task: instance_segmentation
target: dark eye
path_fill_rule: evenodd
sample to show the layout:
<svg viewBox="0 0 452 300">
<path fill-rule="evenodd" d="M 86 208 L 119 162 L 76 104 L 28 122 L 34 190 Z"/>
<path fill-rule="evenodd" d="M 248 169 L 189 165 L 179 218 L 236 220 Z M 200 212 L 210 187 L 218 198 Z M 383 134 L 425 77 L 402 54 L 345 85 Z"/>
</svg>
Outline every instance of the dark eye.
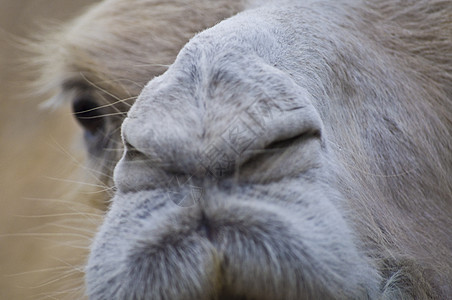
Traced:
<svg viewBox="0 0 452 300">
<path fill-rule="evenodd" d="M 76 99 L 73 103 L 73 112 L 75 117 L 84 129 L 88 131 L 92 134 L 96 133 L 102 129 L 104 124 L 104 114 L 98 104 L 92 99 L 88 97 L 83 97 Z"/>
</svg>

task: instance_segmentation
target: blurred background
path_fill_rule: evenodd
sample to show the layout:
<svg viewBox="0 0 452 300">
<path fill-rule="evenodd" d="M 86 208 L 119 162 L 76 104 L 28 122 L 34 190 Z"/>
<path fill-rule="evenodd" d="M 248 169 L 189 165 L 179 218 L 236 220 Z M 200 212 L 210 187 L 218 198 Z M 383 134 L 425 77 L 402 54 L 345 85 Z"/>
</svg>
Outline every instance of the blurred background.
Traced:
<svg viewBox="0 0 452 300">
<path fill-rule="evenodd" d="M 27 82 L 33 79 L 31 74 L 27 74 L 28 67 L 23 63 L 29 54 L 26 53 L 27 44 L 22 38 L 32 38 L 39 34 L 40 24 L 69 20 L 88 5 L 97 1 L 79 0 L 0 0 L 0 299 L 79 299 L 83 293 L 82 286 L 84 256 L 92 234 L 99 222 L 99 213 L 87 204 L 66 192 L 83 183 L 74 172 L 83 160 L 83 149 L 78 143 L 80 132 L 71 115 L 69 107 L 63 107 L 55 111 L 46 111 L 38 107 L 44 98 L 40 99 L 27 93 L 25 87 Z"/>
</svg>

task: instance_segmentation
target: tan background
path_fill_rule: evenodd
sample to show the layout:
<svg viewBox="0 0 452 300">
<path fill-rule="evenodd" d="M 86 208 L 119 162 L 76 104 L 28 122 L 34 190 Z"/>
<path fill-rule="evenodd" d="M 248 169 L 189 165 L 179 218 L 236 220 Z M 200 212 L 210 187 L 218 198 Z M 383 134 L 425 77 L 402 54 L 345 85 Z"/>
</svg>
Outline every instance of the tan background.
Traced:
<svg viewBox="0 0 452 300">
<path fill-rule="evenodd" d="M 0 299 L 75 299 L 80 297 L 82 277 L 79 265 L 84 263 L 82 258 L 98 219 L 84 203 L 72 200 L 64 192 L 79 184 L 66 181 L 71 180 L 78 181 L 72 171 L 78 164 L 81 155 L 72 156 L 82 148 L 75 142 L 80 133 L 70 114 L 69 107 L 64 107 L 56 112 L 42 111 L 37 106 L 43 99 L 27 96 L 23 88 L 25 81 L 31 79 L 26 67 L 21 61 L 27 55 L 18 49 L 23 42 L 22 37 L 33 37 L 36 33 L 37 25 L 51 21 L 64 21 L 80 11 L 86 4 L 96 2 L 85 0 L 0 0 Z"/>
</svg>

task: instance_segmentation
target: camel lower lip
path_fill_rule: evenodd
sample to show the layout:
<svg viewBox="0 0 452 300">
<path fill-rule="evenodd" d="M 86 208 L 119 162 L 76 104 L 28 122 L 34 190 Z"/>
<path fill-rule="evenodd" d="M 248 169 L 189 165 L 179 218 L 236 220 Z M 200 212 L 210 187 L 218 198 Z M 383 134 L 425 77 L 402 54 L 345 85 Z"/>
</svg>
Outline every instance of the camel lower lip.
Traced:
<svg viewBox="0 0 452 300">
<path fill-rule="evenodd" d="M 261 204 L 254 206 L 252 201 L 223 201 L 225 196 L 215 198 L 218 202 L 209 201 L 210 205 L 202 206 L 180 207 L 172 204 L 161 205 L 148 196 L 149 192 L 140 192 L 137 196 L 142 202 L 137 201 L 138 205 L 148 211 L 155 210 L 152 216 L 144 216 L 148 225 L 132 224 L 117 224 L 128 228 L 135 225 L 134 235 L 124 234 L 120 237 L 104 231 L 102 240 L 121 240 L 121 244 L 115 243 L 115 254 L 113 258 L 104 257 L 104 247 L 112 247 L 107 244 L 96 245 L 91 255 L 104 258 L 93 265 L 88 264 L 87 277 L 89 282 L 95 282 L 100 286 L 94 286 L 94 290 L 89 291 L 95 300 L 97 291 L 104 296 L 106 291 L 119 299 L 258 299 L 266 300 L 287 299 L 303 299 L 302 295 L 309 295 L 316 299 L 322 299 L 330 297 L 340 285 L 354 275 L 345 273 L 338 278 L 342 264 L 355 264 L 357 255 L 353 251 L 343 254 L 339 245 L 350 241 L 345 238 L 332 227 L 327 230 L 331 233 L 327 241 L 319 235 L 311 235 L 312 226 L 319 226 L 318 222 L 310 224 L 310 220 L 302 220 L 303 224 L 297 224 L 292 221 L 299 219 L 288 210 L 279 207 Z M 338 282 L 333 282 L 330 289 L 325 289 L 321 278 L 317 278 L 314 274 L 321 271 L 322 275 L 337 278 Z M 154 208 L 145 207 L 144 194 L 148 197 Z M 115 199 L 116 202 L 127 201 L 135 202 L 135 198 L 128 194 L 128 199 Z M 115 206 L 107 223 L 115 222 Z M 98 279 L 107 273 L 111 277 Z M 133 209 L 135 213 L 141 209 Z"/>
<path fill-rule="evenodd" d="M 271 299 L 284 299 L 280 292 L 285 290 L 284 283 L 278 277 L 287 279 L 292 276 L 285 276 L 280 272 L 298 273 L 294 270 L 302 266 L 295 261 L 302 256 L 292 244 L 280 245 L 280 241 L 265 240 L 266 230 L 271 231 L 279 227 L 280 234 L 284 236 L 284 224 L 273 221 L 274 226 L 259 223 L 251 224 L 241 224 L 239 220 L 234 224 L 228 216 L 228 223 L 213 222 L 205 213 L 201 213 L 200 218 L 191 224 L 186 223 L 180 227 L 189 230 L 182 232 L 175 232 L 171 229 L 157 237 L 153 234 L 152 240 L 142 239 L 128 255 L 126 266 L 134 266 L 128 272 L 135 280 L 129 281 L 130 289 L 135 292 L 144 287 L 143 295 L 156 295 L 155 286 L 171 286 L 175 297 L 194 299 L 262 299 L 262 290 L 267 290 L 265 294 L 271 295 Z M 141 278 L 141 284 L 135 285 L 136 278 Z M 302 281 L 302 278 L 297 278 L 294 274 L 293 281 Z M 183 221 L 183 217 L 174 217 Z M 287 249 L 286 253 L 280 250 Z"/>
</svg>

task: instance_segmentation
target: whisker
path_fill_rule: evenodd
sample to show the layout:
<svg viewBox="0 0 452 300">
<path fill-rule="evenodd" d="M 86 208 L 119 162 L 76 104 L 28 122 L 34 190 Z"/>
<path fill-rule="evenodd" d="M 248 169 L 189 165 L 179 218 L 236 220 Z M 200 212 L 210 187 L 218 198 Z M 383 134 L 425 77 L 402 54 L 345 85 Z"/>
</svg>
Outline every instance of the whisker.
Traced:
<svg viewBox="0 0 452 300">
<path fill-rule="evenodd" d="M 79 264 L 79 263 L 76 265 L 72 264 L 67 261 L 55 257 L 54 259 L 59 262 L 66 266 L 71 268 L 70 271 L 77 271 L 83 273 L 84 273 L 84 265 Z"/>
<path fill-rule="evenodd" d="M 92 213 L 81 213 L 75 212 L 73 213 L 65 213 L 55 214 L 35 215 L 16 215 L 18 214 L 13 215 L 14 217 L 25 218 L 36 219 L 45 218 L 49 218 L 75 216 L 98 216 L 98 214 Z"/>
<path fill-rule="evenodd" d="M 90 84 L 99 90 L 110 96 L 121 103 L 122 99 L 106 90 L 97 85 L 93 82 L 88 79 L 81 71 L 80 74 L 84 80 L 85 80 Z M 123 102 L 127 105 L 131 106 L 131 105 L 125 102 Z"/>
<path fill-rule="evenodd" d="M 121 130 L 121 126 L 118 126 L 116 129 L 112 130 L 112 134 L 114 134 Z M 121 142 L 113 141 L 115 142 L 122 145 L 122 142 L 120 141 Z"/>
<path fill-rule="evenodd" d="M 89 174 L 91 178 L 100 183 L 103 184 L 99 179 L 98 175 L 104 176 L 109 178 L 113 178 L 108 174 L 106 174 L 100 171 L 92 169 L 88 167 L 83 163 L 81 162 L 73 155 L 62 146 L 57 140 L 52 137 L 52 141 L 57 147 L 57 149 L 67 156 L 73 163 L 81 169 L 87 171 L 85 174 Z"/>
<path fill-rule="evenodd" d="M 103 101 L 104 105 L 106 105 L 110 107 L 116 111 L 117 113 L 122 112 L 126 114 L 129 109 L 127 109 L 125 111 L 121 111 L 119 107 L 116 105 L 110 105 L 111 103 L 110 99 L 104 96 L 106 95 L 102 93 L 98 93 L 98 94 Z M 115 103 L 119 103 L 119 102 L 123 101 L 128 107 L 129 108 L 133 105 L 128 103 L 127 104 L 126 100 L 121 99 L 121 100 L 116 101 Z"/>
<path fill-rule="evenodd" d="M 102 194 L 100 193 L 110 192 L 114 193 L 116 190 L 117 189 L 113 186 L 111 187 L 105 187 L 105 188 L 94 191 L 85 191 L 84 193 L 89 195 Z"/>
<path fill-rule="evenodd" d="M 83 228 L 78 226 L 78 227 L 66 225 L 54 223 L 55 224 L 50 224 L 53 226 L 59 229 L 68 229 L 72 231 L 76 231 L 84 233 L 93 234 L 95 233 L 95 231 L 87 229 L 83 229 Z"/>
<path fill-rule="evenodd" d="M 68 269 L 68 267 L 66 266 L 61 266 L 59 267 L 45 268 L 37 270 L 32 270 L 18 273 L 10 274 L 6 274 L 3 276 L 8 277 L 15 277 L 32 274 L 41 273 L 51 271 L 64 271 Z"/>
<path fill-rule="evenodd" d="M 120 148 L 103 148 L 104 151 L 109 152 L 119 152 L 124 150 L 122 147 Z"/>
<path fill-rule="evenodd" d="M 47 176 L 45 178 L 56 181 L 60 182 L 73 183 L 80 184 L 80 185 L 96 187 L 104 188 L 105 186 L 103 185 L 91 183 L 74 180 L 58 178 Z"/>
<path fill-rule="evenodd" d="M 16 237 L 25 236 L 32 236 L 36 234 L 43 236 L 51 235 L 53 232 L 46 232 L 42 235 L 39 231 L 45 230 L 48 231 L 53 229 L 51 228 L 62 229 L 68 229 L 76 231 L 88 233 L 90 236 L 93 232 L 93 230 L 85 229 L 80 229 L 84 226 L 77 226 L 81 224 L 85 225 L 88 221 L 95 229 L 99 225 L 103 215 L 91 214 L 80 212 L 76 215 L 83 218 L 70 218 L 60 219 L 50 223 L 46 223 L 36 226 L 29 228 L 27 232 L 11 233 L 5 233 L 4 236 Z M 75 222 L 78 225 L 74 225 Z M 61 231 L 59 234 L 63 234 Z"/>
<path fill-rule="evenodd" d="M 62 276 L 61 275 L 54 279 L 49 279 L 51 280 L 46 281 L 41 284 L 28 287 L 31 289 L 36 289 L 40 288 L 45 287 L 52 284 L 57 282 L 75 275 L 78 273 L 73 272 L 75 273 L 66 274 Z"/>
<path fill-rule="evenodd" d="M 121 100 L 120 100 L 110 103 L 94 107 L 94 108 L 89 109 L 81 111 L 79 111 L 75 113 L 72 114 L 74 115 L 81 114 L 93 111 L 104 108 L 106 108 L 114 106 L 119 103 L 126 103 L 129 107 L 133 106 L 131 104 L 124 102 L 130 100 L 135 99 L 138 97 L 136 96 L 133 97 L 125 98 Z M 123 112 L 126 113 L 128 112 Z"/>
<path fill-rule="evenodd" d="M 74 282 L 73 284 L 68 284 L 68 282 L 73 282 L 71 281 L 65 281 L 65 286 L 74 286 L 76 287 L 67 288 L 63 290 L 59 291 L 46 292 L 40 293 L 35 295 L 35 297 L 40 297 L 36 300 L 45 299 L 55 299 L 59 300 L 64 299 L 83 299 L 84 293 L 83 280 L 79 278 L 78 282 Z M 65 298 L 61 298 L 61 296 L 66 296 Z M 77 273 L 73 276 L 78 275 Z"/>
<path fill-rule="evenodd" d="M 126 116 L 127 112 L 114 112 L 116 113 L 103 114 L 98 116 L 82 117 L 77 117 L 80 119 L 97 119 L 101 117 L 115 116 L 119 115 Z M 77 114 L 76 112 L 75 114 Z"/>
<path fill-rule="evenodd" d="M 48 198 L 27 197 L 26 197 L 21 198 L 24 200 L 33 201 L 37 201 L 53 203 L 61 204 L 63 208 L 69 209 L 76 212 L 79 212 L 75 210 L 75 205 L 92 210 L 92 209 L 96 209 L 91 206 L 82 202 L 76 201 L 72 201 L 60 199 Z M 63 204 L 67 204 L 67 206 L 63 206 Z"/>
<path fill-rule="evenodd" d="M 168 68 L 172 65 L 164 64 L 150 63 L 148 64 L 134 64 L 135 67 L 161 67 Z"/>
<path fill-rule="evenodd" d="M 91 238 L 80 234 L 72 233 L 7 233 L 5 234 L 0 234 L 0 237 L 4 238 L 5 237 L 32 237 L 36 238 L 47 237 L 54 237 L 58 236 L 63 237 L 77 237 L 85 239 L 89 238 Z M 54 243 L 54 240 L 46 239 L 41 239 L 47 241 L 53 241 Z"/>
</svg>

